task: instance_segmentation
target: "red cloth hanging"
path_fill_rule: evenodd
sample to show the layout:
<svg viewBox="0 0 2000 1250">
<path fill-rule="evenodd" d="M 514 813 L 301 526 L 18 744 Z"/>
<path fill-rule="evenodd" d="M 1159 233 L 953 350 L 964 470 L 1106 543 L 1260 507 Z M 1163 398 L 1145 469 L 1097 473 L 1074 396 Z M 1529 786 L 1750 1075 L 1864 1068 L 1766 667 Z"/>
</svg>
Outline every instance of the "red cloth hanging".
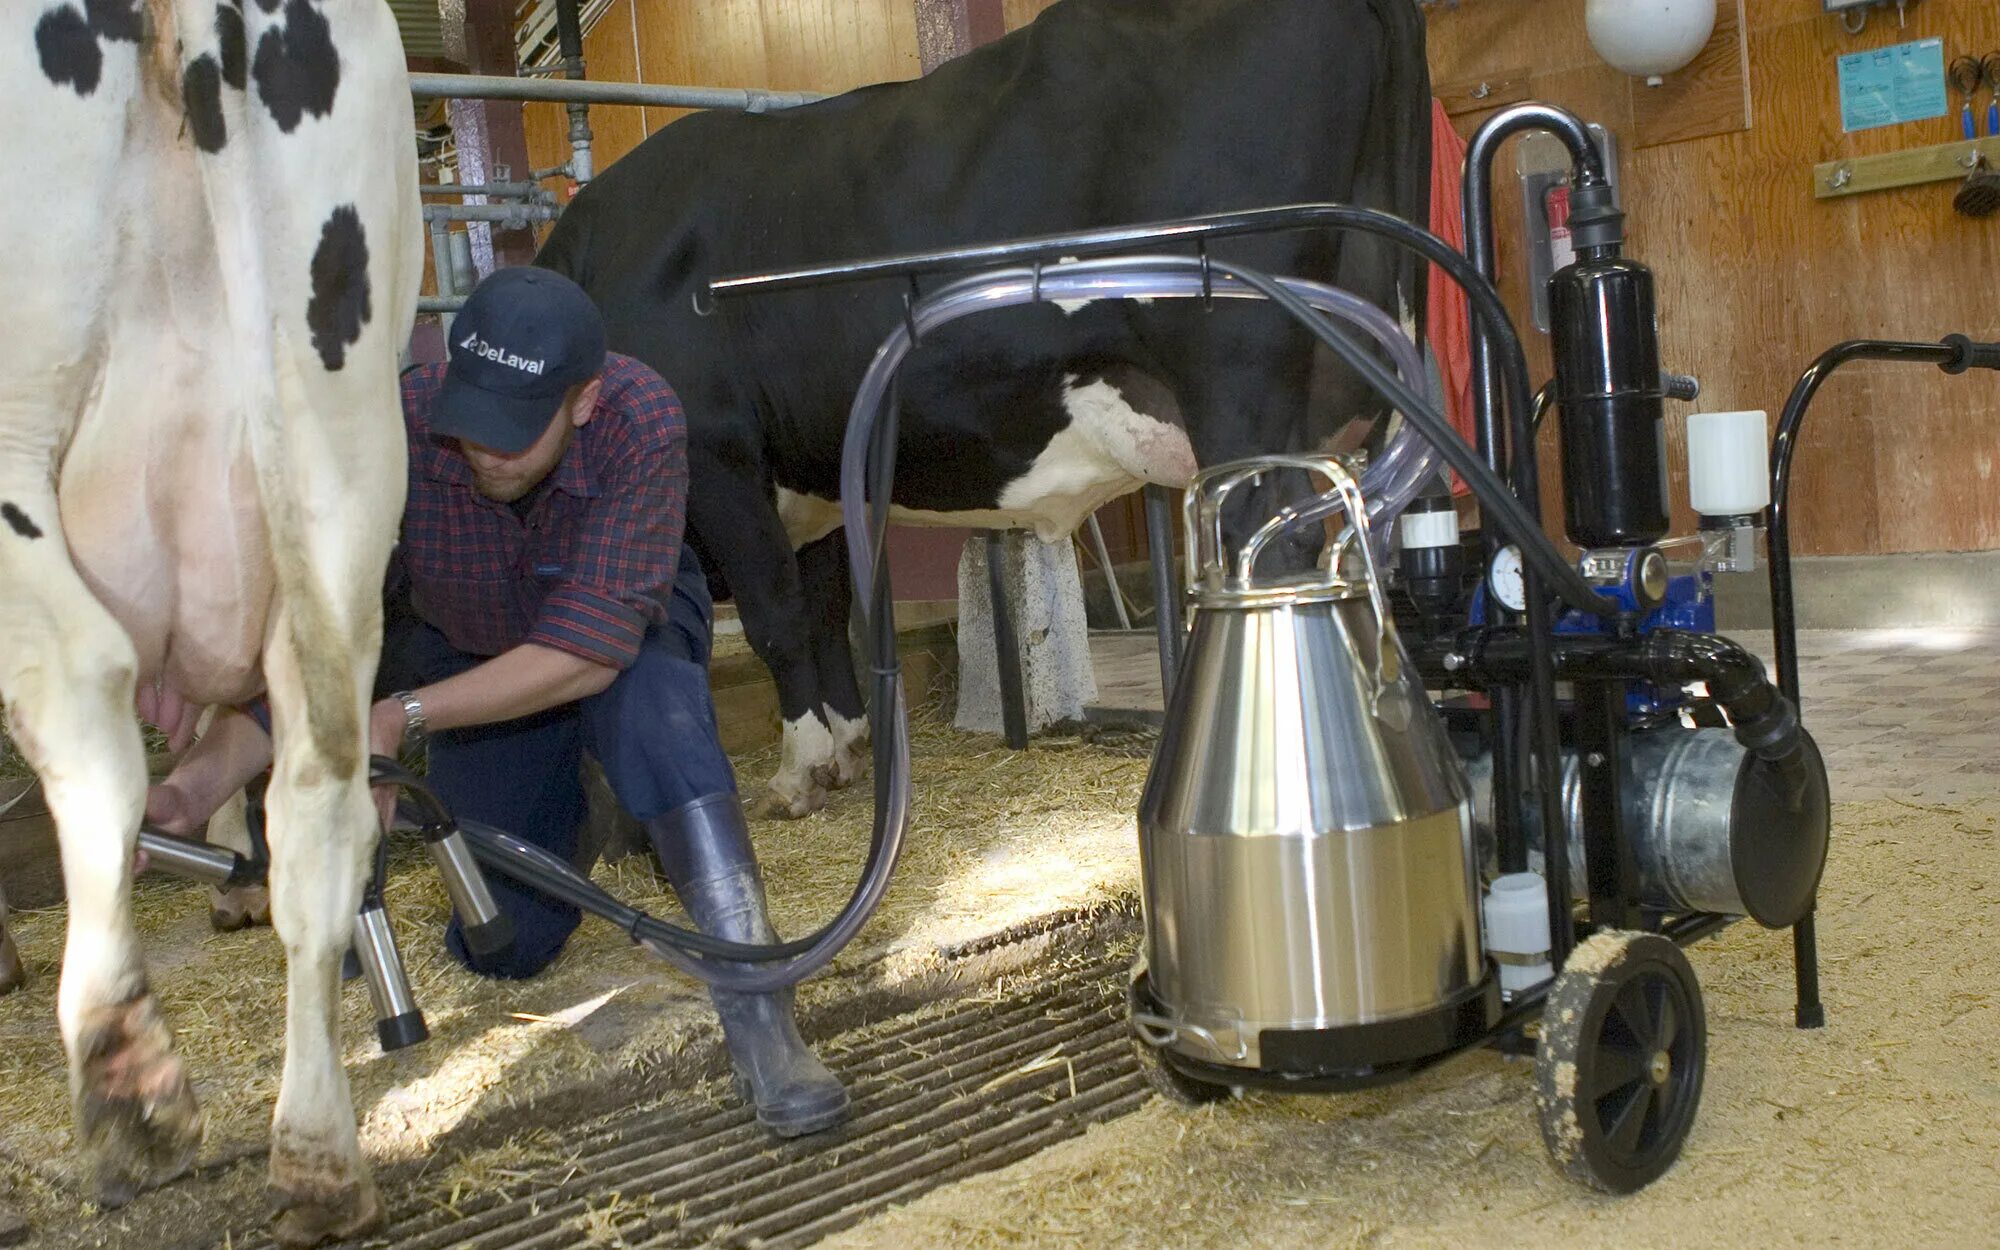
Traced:
<svg viewBox="0 0 2000 1250">
<path fill-rule="evenodd" d="M 1469 445 L 1476 443 L 1472 398 L 1469 308 L 1465 292 L 1434 265 L 1430 267 L 1427 288 L 1427 338 L 1440 370 L 1448 419 Z M 1467 145 L 1453 127 L 1441 101 L 1433 100 L 1430 230 L 1460 251 L 1464 250 L 1461 180 Z M 1453 474 L 1454 494 L 1465 494 L 1469 488 Z"/>
</svg>

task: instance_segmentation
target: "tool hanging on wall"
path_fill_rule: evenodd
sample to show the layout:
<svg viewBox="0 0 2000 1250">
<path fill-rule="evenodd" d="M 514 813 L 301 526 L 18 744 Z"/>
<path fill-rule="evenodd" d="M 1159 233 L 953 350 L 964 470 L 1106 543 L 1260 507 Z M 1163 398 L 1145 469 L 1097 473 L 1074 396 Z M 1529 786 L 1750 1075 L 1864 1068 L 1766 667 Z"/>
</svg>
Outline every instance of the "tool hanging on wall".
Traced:
<svg viewBox="0 0 2000 1250">
<path fill-rule="evenodd" d="M 1976 96 L 1982 84 L 1988 88 L 1987 128 L 1989 136 L 2000 132 L 2000 52 L 1992 52 L 1981 58 L 1962 56 L 1952 62 L 1947 72 L 1950 83 L 1964 98 L 1961 115 L 1962 132 L 1967 141 L 1979 138 L 1975 118 Z M 1971 217 L 1985 217 L 2000 209 L 2000 171 L 1995 170 L 1981 151 L 1973 150 L 1964 158 L 1970 172 L 1954 196 L 1953 207 L 1959 214 Z"/>
<path fill-rule="evenodd" d="M 1982 77 L 1989 93 L 1987 116 L 1987 136 L 2000 135 L 2000 51 L 1987 53 L 1981 64 Z"/>
<path fill-rule="evenodd" d="M 1947 76 L 1949 83 L 1963 98 L 1961 113 L 1961 126 L 1963 138 L 1970 140 L 1979 137 L 1975 120 L 1976 96 L 1984 80 L 1984 67 L 1978 58 L 1968 55 L 1956 58 L 1948 67 Z"/>
</svg>

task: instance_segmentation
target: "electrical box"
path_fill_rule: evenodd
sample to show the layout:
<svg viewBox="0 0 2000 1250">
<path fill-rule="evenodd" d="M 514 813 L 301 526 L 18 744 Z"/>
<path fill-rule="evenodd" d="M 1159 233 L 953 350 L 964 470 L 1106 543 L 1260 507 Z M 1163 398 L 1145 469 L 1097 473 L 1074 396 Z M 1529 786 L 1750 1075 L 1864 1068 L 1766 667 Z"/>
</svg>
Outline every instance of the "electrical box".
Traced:
<svg viewBox="0 0 2000 1250">
<path fill-rule="evenodd" d="M 1534 326 L 1545 334 L 1551 329 L 1547 288 L 1550 276 L 1574 260 L 1567 225 L 1571 164 L 1567 146 L 1547 132 L 1536 131 L 1522 135 L 1516 146 L 1516 170 L 1522 190 L 1526 240 L 1525 257 Z M 1616 198 L 1619 181 L 1616 139 L 1602 124 L 1590 123 L 1588 129 L 1600 152 Z"/>
</svg>

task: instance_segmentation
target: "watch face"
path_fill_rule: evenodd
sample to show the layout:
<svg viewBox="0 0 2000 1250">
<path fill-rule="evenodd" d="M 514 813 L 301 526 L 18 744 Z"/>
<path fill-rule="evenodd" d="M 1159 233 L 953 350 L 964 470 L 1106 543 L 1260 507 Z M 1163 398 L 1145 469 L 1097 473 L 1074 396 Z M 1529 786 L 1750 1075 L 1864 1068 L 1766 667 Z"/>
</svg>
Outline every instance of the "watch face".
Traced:
<svg viewBox="0 0 2000 1250">
<path fill-rule="evenodd" d="M 1510 545 L 1501 549 L 1495 556 L 1489 570 L 1488 582 L 1495 598 L 1508 609 L 1517 612 L 1525 610 L 1525 591 L 1522 573 L 1522 558 L 1518 547 Z"/>
</svg>

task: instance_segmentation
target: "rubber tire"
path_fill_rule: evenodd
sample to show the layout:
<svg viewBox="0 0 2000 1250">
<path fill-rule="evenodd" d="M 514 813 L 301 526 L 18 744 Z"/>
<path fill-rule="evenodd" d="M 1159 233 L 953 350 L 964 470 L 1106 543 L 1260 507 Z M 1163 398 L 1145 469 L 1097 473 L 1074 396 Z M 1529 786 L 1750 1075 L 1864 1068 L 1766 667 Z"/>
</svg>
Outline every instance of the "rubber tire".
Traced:
<svg viewBox="0 0 2000 1250">
<path fill-rule="evenodd" d="M 1591 1188 L 1614 1194 L 1631 1193 L 1655 1181 L 1675 1163 L 1698 1112 L 1706 1060 L 1705 1014 L 1696 975 L 1678 945 L 1659 934 L 1615 930 L 1593 936 L 1573 951 L 1545 1004 L 1536 1061 L 1538 1115 L 1544 1143 L 1557 1170 Z M 1661 1004 L 1672 1003 L 1674 1012 L 1661 1038 Z M 1664 1081 L 1647 1055 L 1667 1055 Z M 1628 1143 L 1613 1136 L 1639 1116 Z M 1595 1097 L 1579 1099 L 1578 1091 L 1595 1089 Z"/>
<path fill-rule="evenodd" d="M 1210 1084 L 1187 1076 L 1170 1066 L 1158 1050 L 1141 1039 L 1134 1037 L 1132 1043 L 1139 1070 L 1148 1087 L 1168 1101 L 1184 1107 L 1196 1107 L 1223 1101 L 1232 1096 L 1232 1090 L 1227 1086 Z"/>
</svg>

